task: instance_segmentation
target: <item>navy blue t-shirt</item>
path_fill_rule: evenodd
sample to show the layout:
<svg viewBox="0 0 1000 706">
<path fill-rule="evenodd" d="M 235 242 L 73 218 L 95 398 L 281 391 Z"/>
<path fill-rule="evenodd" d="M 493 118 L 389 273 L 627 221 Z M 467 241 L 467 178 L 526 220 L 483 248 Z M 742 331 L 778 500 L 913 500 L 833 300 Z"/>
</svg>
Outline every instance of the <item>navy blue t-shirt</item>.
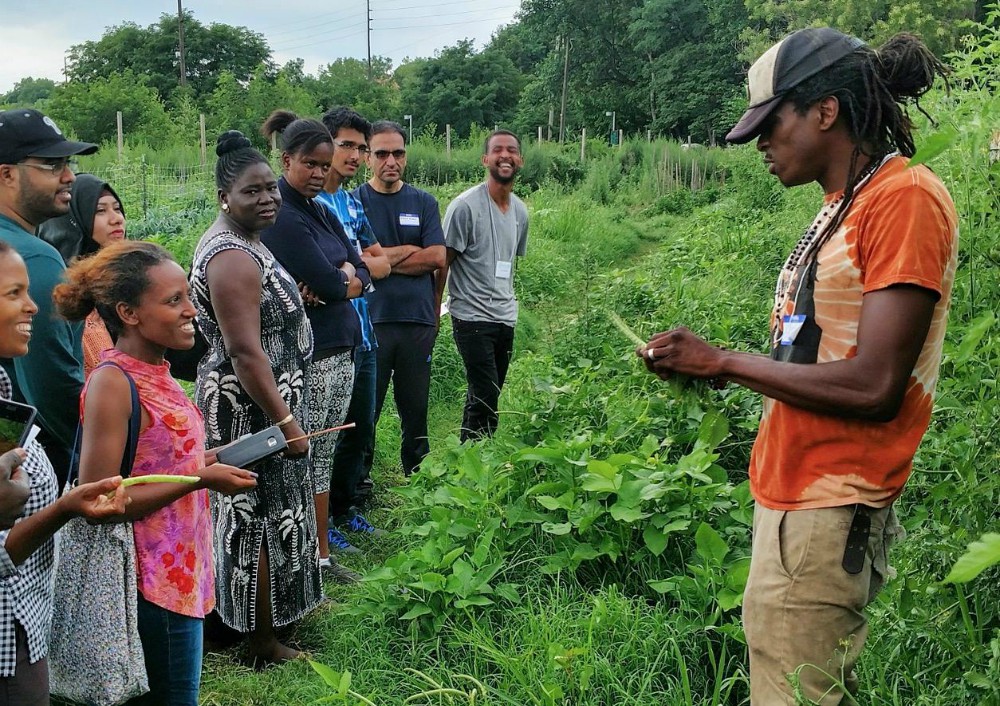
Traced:
<svg viewBox="0 0 1000 706">
<path fill-rule="evenodd" d="M 437 201 L 428 193 L 404 183 L 401 190 L 393 194 L 381 194 L 365 182 L 352 192 L 360 201 L 380 244 L 387 247 L 396 247 L 402 245 L 415 245 L 423 248 L 445 244 Z M 437 320 L 435 308 L 434 279 L 431 273 L 417 276 L 393 273 L 386 278 L 377 282 L 375 290 L 369 295 L 370 315 L 374 323 L 416 323 L 435 325 Z"/>
</svg>

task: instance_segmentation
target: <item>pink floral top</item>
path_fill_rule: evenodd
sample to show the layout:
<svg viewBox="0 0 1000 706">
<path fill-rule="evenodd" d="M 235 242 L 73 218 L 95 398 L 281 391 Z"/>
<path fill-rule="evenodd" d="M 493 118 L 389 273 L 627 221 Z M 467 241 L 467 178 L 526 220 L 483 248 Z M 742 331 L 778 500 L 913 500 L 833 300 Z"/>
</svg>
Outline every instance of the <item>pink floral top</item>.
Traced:
<svg viewBox="0 0 1000 706">
<path fill-rule="evenodd" d="M 207 490 L 198 490 L 187 494 L 170 504 L 133 523 L 137 557 L 138 589 L 144 598 L 157 606 L 188 616 L 202 618 L 214 608 L 213 547 L 212 523 Z M 129 373 L 135 381 L 141 403 L 151 419 L 149 426 L 139 434 L 132 476 L 156 474 L 195 475 L 204 465 L 205 435 L 202 415 L 171 376 L 168 364 L 154 365 L 140 361 L 114 348 L 102 353 L 102 360 L 112 361 Z M 85 387 L 81 400 L 81 411 L 87 391 Z"/>
</svg>

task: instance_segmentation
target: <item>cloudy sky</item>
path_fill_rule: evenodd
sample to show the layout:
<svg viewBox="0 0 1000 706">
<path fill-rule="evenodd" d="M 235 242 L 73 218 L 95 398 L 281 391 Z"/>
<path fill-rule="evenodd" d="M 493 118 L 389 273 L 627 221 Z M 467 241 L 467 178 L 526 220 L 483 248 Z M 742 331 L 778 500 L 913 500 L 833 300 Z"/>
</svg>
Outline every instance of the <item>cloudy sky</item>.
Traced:
<svg viewBox="0 0 1000 706">
<path fill-rule="evenodd" d="M 98 0 L 90 2 L 71 0 L 0 0 L 0 15 L 4 24 L 3 60 L 0 64 L 0 93 L 9 91 L 19 79 L 29 76 L 62 80 L 64 58 L 71 45 L 100 38 L 106 28 L 129 20 L 145 27 L 156 22 L 162 13 L 177 13 L 176 0 Z M 316 73 L 318 68 L 340 57 L 366 58 L 366 0 L 341 0 L 334 2 L 306 2 L 302 0 L 183 0 L 184 5 L 203 25 L 214 22 L 245 26 L 265 36 L 279 65 L 293 58 L 303 58 L 307 73 Z M 390 57 L 398 65 L 403 59 L 434 55 L 435 51 L 468 37 L 480 48 L 500 25 L 510 23 L 520 4 L 519 0 L 470 0 L 466 2 L 437 0 L 369 0 L 372 14 L 372 54 Z"/>
</svg>

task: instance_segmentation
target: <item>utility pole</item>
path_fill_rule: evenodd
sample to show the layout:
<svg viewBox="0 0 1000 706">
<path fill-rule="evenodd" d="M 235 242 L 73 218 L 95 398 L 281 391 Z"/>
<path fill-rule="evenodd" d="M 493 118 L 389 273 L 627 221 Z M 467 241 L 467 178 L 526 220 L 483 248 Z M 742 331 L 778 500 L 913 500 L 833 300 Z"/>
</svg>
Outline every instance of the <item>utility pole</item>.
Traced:
<svg viewBox="0 0 1000 706">
<path fill-rule="evenodd" d="M 372 69 L 371 46 L 372 22 L 371 5 L 370 0 L 366 0 L 367 16 L 367 53 L 368 75 L 368 80 L 372 81 Z"/>
<path fill-rule="evenodd" d="M 559 132 L 559 140 L 561 144 L 564 141 L 565 133 L 564 133 L 566 109 L 568 78 L 568 68 L 570 45 L 570 40 L 564 37 L 563 41 L 565 45 L 564 71 L 562 89 L 560 117 Z"/>
<path fill-rule="evenodd" d="M 186 84 L 185 53 L 184 42 L 183 13 L 182 0 L 178 0 L 178 21 L 179 43 L 179 59 L 180 85 L 183 88 Z"/>
</svg>

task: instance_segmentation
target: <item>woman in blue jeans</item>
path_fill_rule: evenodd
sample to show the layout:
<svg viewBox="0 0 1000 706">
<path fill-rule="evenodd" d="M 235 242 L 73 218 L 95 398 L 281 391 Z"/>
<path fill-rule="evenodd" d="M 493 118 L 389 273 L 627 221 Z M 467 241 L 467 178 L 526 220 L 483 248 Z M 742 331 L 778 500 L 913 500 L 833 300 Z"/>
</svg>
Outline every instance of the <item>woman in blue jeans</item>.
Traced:
<svg viewBox="0 0 1000 706">
<path fill-rule="evenodd" d="M 185 272 L 163 248 L 152 243 L 127 241 L 111 244 L 92 257 L 77 261 L 65 273 L 66 282 L 56 287 L 54 297 L 59 312 L 69 320 L 82 320 L 95 308 L 116 340 L 115 348 L 102 352 L 102 364 L 90 374 L 81 397 L 82 444 L 80 466 L 80 480 L 91 481 L 118 474 L 118 468 L 106 460 L 123 458 L 132 410 L 130 376 L 137 390 L 141 407 L 139 433 L 131 477 L 160 474 L 199 477 L 197 483 L 143 483 L 129 488 L 130 501 L 124 519 L 131 521 L 135 544 L 138 587 L 138 628 L 151 691 L 132 703 L 177 706 L 197 706 L 201 669 L 203 618 L 215 605 L 213 558 L 213 527 L 207 490 L 231 494 L 256 486 L 255 474 L 223 464 L 206 465 L 205 436 L 202 414 L 171 376 L 163 355 L 168 348 L 185 349 L 194 345 L 194 309 Z"/>
</svg>

